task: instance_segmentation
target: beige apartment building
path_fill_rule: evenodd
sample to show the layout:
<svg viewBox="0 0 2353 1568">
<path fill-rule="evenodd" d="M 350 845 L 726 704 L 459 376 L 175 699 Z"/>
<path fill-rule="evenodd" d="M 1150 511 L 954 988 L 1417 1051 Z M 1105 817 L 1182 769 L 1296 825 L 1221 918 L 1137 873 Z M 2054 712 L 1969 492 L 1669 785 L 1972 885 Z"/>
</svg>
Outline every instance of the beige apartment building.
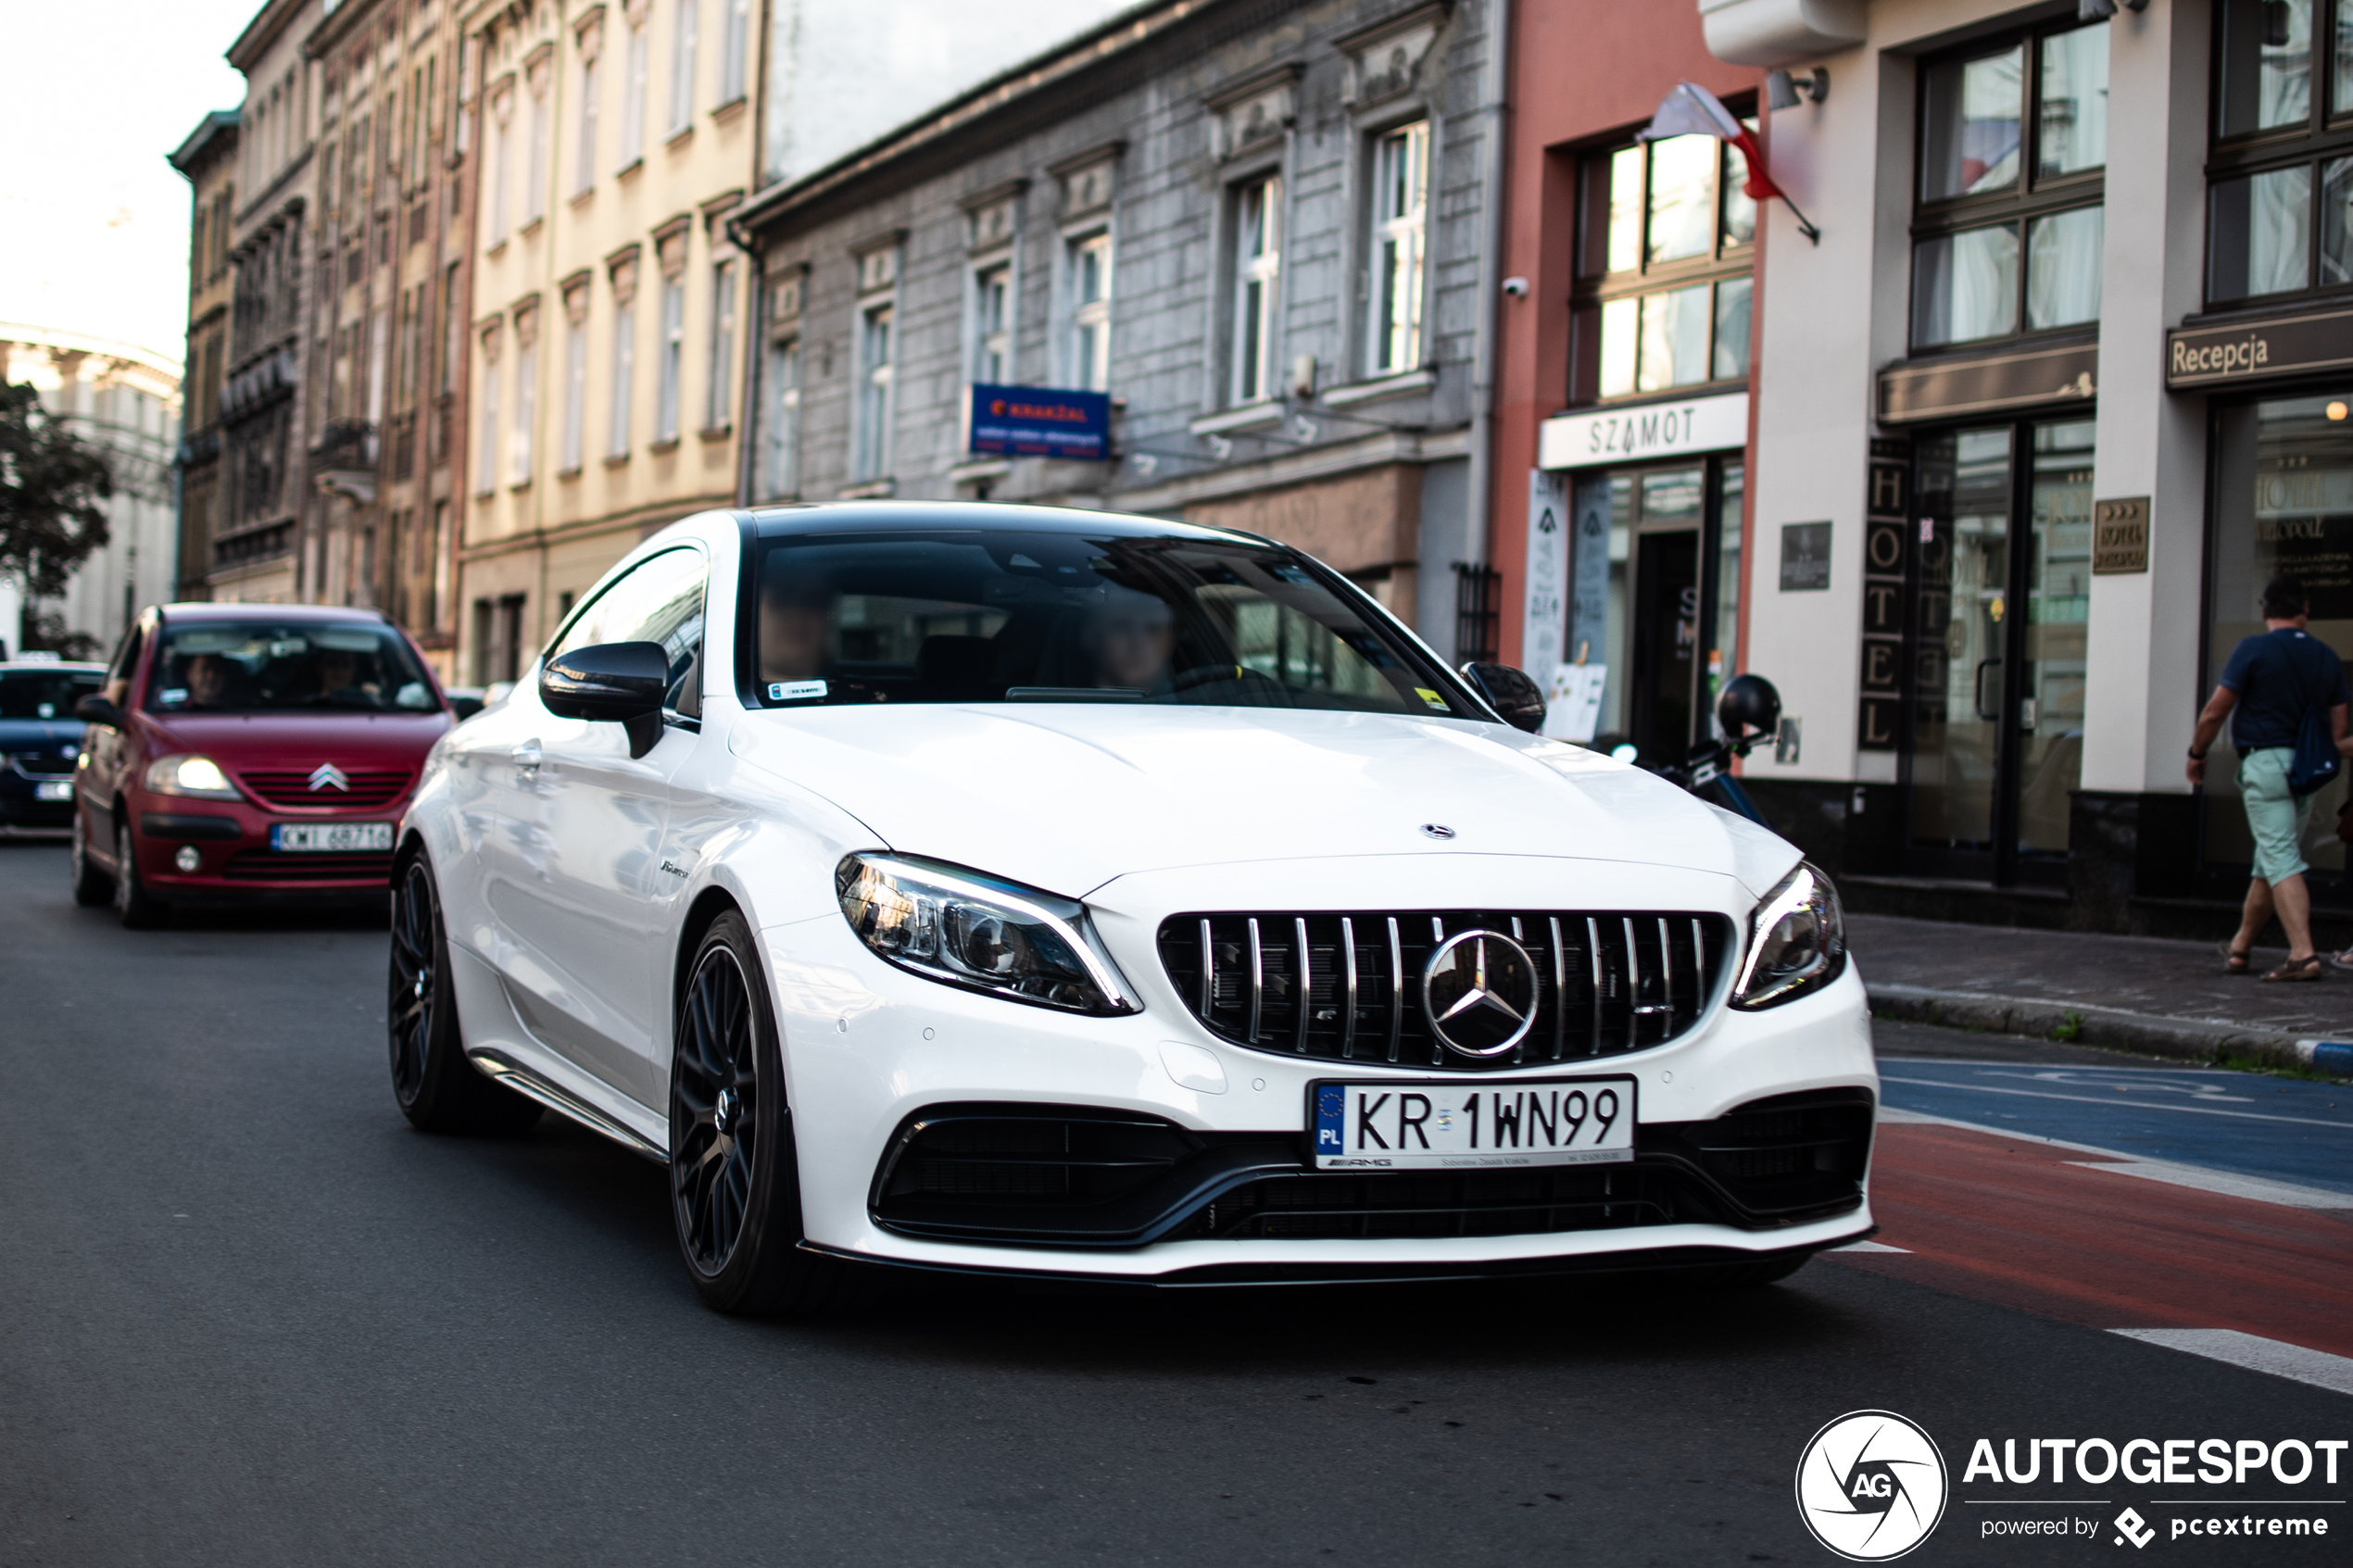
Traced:
<svg viewBox="0 0 2353 1568">
<path fill-rule="evenodd" d="M 459 592 L 465 606 L 458 674 L 479 684 L 511 679 L 577 596 L 645 534 L 700 507 L 728 504 L 734 495 L 747 268 L 725 226 L 754 174 L 757 0 L 620 0 L 580 6 L 481 0 L 459 18 L 477 69 L 460 86 L 479 139 L 481 176 L 475 191 L 472 390 Z"/>
</svg>

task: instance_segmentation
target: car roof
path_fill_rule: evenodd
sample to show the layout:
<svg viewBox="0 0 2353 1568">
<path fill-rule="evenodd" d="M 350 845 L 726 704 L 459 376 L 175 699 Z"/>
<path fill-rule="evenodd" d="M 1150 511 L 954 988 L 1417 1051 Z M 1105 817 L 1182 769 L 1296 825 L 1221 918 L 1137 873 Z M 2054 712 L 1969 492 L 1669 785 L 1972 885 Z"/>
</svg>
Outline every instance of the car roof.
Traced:
<svg viewBox="0 0 2353 1568">
<path fill-rule="evenodd" d="M 389 624 L 381 611 L 370 608 L 310 605 L 252 603 L 229 601 L 192 601 L 151 607 L 167 621 L 264 620 L 326 623 L 359 621 Z"/>
<path fill-rule="evenodd" d="M 755 508 L 744 514 L 762 538 L 807 534 L 880 532 L 965 531 L 1028 533 L 1053 533 L 1121 537 L 1151 537 L 1266 545 L 1276 542 L 1239 530 L 1219 529 L 1149 516 L 1013 503 L 895 500 L 814 503 Z"/>
</svg>

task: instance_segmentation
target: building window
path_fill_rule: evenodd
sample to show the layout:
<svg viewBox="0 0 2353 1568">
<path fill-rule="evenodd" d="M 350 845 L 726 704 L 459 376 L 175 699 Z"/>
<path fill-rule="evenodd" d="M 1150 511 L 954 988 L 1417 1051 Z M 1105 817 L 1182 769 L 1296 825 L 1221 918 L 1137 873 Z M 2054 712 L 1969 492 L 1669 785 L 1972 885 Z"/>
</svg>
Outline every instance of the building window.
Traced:
<svg viewBox="0 0 2353 1568">
<path fill-rule="evenodd" d="M 497 480 L 497 455 L 499 431 L 498 415 L 499 381 L 496 333 L 491 332 L 483 337 L 480 408 L 477 445 L 475 489 L 479 494 L 487 495 L 495 491 Z"/>
<path fill-rule="evenodd" d="M 635 318 L 634 293 L 617 288 L 610 399 L 608 457 L 624 458 L 630 450 Z"/>
<path fill-rule="evenodd" d="M 1108 391 L 1111 339 L 1111 306 L 1114 265 L 1112 237 L 1101 232 L 1074 243 L 1070 255 L 1073 305 L 1070 367 L 1073 386 L 1080 390 Z"/>
<path fill-rule="evenodd" d="M 1922 66 L 1919 180 L 1915 228 L 1911 341 L 1915 348 L 1931 348 L 2017 333 L 2084 326 L 2098 318 L 2102 270 L 2103 181 L 2107 140 L 2108 25 L 2104 23 L 2021 35 L 1931 60 Z"/>
<path fill-rule="evenodd" d="M 1374 146 L 1371 224 L 1366 255 L 1370 257 L 1366 371 L 1372 374 L 1392 374 L 1416 368 L 1421 358 L 1428 169 L 1429 128 L 1425 120 L 1380 135 Z"/>
<path fill-rule="evenodd" d="M 1713 137 L 1689 135 L 1604 151 L 1584 158 L 1581 169 L 1581 233 L 1574 306 L 1576 342 L 1570 401 L 1578 403 L 1650 394 L 1747 377 L 1755 205 L 1741 189 L 1748 174 L 1740 150 Z"/>
<path fill-rule="evenodd" d="M 767 417 L 764 420 L 762 462 L 763 495 L 770 498 L 786 498 L 798 494 L 798 458 L 801 395 L 801 352 L 799 339 L 788 337 L 775 341 L 770 348 L 763 380 L 768 398 Z"/>
<path fill-rule="evenodd" d="M 445 395 L 454 392 L 457 370 L 463 361 L 463 333 L 465 325 L 461 310 L 462 303 L 459 275 L 459 264 L 452 261 L 443 270 L 440 306 L 444 326 L 445 340 L 438 391 Z"/>
<path fill-rule="evenodd" d="M 1235 194 L 1236 237 L 1233 266 L 1233 332 L 1231 399 L 1240 405 L 1271 397 L 1280 261 L 1280 177 L 1268 177 L 1241 186 Z"/>
<path fill-rule="evenodd" d="M 685 285 L 682 274 L 664 277 L 661 299 L 657 423 L 656 441 L 674 441 L 679 433 L 684 337 Z"/>
<path fill-rule="evenodd" d="M 668 133 L 673 135 L 691 128 L 695 77 L 698 0 L 677 0 L 671 67 Z"/>
<path fill-rule="evenodd" d="M 567 325 L 565 354 L 565 383 L 560 461 L 561 470 L 569 473 L 582 468 L 585 439 L 585 408 L 587 376 L 587 336 L 585 307 L 574 314 Z"/>
<path fill-rule="evenodd" d="M 576 159 L 574 194 L 583 194 L 593 188 L 596 179 L 599 80 L 598 57 L 594 53 L 584 54 L 580 63 Z"/>
<path fill-rule="evenodd" d="M 713 268 L 712 308 L 709 362 L 705 429 L 716 432 L 728 427 L 732 414 L 731 384 L 734 345 L 736 330 L 736 263 L 732 259 L 720 261 Z"/>
<path fill-rule="evenodd" d="M 2221 1 L 2218 6 L 2216 139 L 2210 161 L 2208 300 L 2219 305 L 2268 296 L 2342 289 L 2353 282 L 2353 0 Z"/>
<path fill-rule="evenodd" d="M 534 429 L 535 422 L 536 311 L 518 318 L 516 381 L 512 441 L 510 453 L 510 483 L 522 484 L 531 481 L 534 454 Z"/>
<path fill-rule="evenodd" d="M 642 16 L 628 26 L 625 52 L 620 157 L 623 169 L 639 161 L 643 156 L 648 67 L 648 26 Z"/>
<path fill-rule="evenodd" d="M 524 209 L 526 226 L 545 217 L 549 170 L 550 114 L 551 108 L 547 69 L 532 72 L 528 157 Z"/>
<path fill-rule="evenodd" d="M 861 314 L 859 328 L 857 408 L 852 478 L 858 482 L 882 478 L 888 472 L 894 318 L 894 307 L 889 302 L 868 306 Z"/>
<path fill-rule="evenodd" d="M 1011 301 L 1012 271 L 1010 265 L 1000 264 L 980 270 L 975 274 L 974 334 L 971 380 L 981 383 L 1002 384 L 1010 380 L 1012 368 Z"/>
<path fill-rule="evenodd" d="M 509 92 L 501 94 L 493 110 L 492 146 L 488 177 L 491 186 L 487 244 L 493 249 L 507 239 L 509 189 L 511 182 L 510 165 L 511 135 L 510 122 L 512 94 Z"/>
<path fill-rule="evenodd" d="M 751 0 L 721 0 L 724 7 L 721 69 L 717 104 L 724 106 L 744 98 L 747 94 Z"/>
</svg>

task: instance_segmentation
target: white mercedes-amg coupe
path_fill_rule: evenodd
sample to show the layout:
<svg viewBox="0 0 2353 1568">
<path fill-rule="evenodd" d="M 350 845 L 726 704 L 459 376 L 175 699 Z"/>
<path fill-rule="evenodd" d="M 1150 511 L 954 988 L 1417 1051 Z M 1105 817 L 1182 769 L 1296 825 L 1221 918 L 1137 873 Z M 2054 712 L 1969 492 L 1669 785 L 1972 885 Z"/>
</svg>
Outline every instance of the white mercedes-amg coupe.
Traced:
<svg viewBox="0 0 2353 1568">
<path fill-rule="evenodd" d="M 1260 537 L 1130 517 L 1000 505 L 875 503 L 698 514 L 640 545 L 577 607 L 510 697 L 440 740 L 396 840 L 388 1025 L 397 1102 L 422 1129 L 512 1129 L 551 1108 L 668 1166 L 678 1241 L 697 1290 L 721 1311 L 812 1311 L 835 1304 L 863 1264 L 1168 1285 L 1460 1276 L 1585 1270 L 1686 1270 L 1720 1284 L 1768 1281 L 1871 1229 L 1865 1188 L 1877 1086 L 1862 984 L 1846 959 L 1836 894 L 1788 843 L 1642 771 L 1528 732 L 1541 714 L 1525 677 L 1494 664 L 1451 671 L 1371 597 L 1315 559 Z"/>
</svg>

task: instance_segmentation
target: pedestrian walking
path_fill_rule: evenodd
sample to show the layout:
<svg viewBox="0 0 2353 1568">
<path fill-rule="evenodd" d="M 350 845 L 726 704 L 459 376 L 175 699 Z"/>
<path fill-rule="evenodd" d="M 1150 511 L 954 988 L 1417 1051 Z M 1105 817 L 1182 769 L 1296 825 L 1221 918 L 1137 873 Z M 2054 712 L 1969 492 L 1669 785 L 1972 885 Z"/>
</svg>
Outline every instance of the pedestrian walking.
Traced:
<svg viewBox="0 0 2353 1568">
<path fill-rule="evenodd" d="M 2275 914 L 2289 940 L 2288 960 L 2261 977 L 2267 981 L 2317 981 L 2323 970 L 2310 936 L 2310 900 L 2300 847 L 2315 794 L 2336 776 L 2348 747 L 2348 690 L 2344 666 L 2334 649 L 2308 633 L 2309 597 L 2296 578 L 2276 575 L 2263 589 L 2261 603 L 2266 631 L 2239 641 L 2198 719 L 2188 755 L 2186 774 L 2193 785 L 2204 783 L 2207 756 L 2227 720 L 2240 760 L 2237 780 L 2254 847 L 2252 875 L 2238 932 L 2221 948 L 2229 972 L 2246 973 L 2256 937 Z"/>
</svg>

